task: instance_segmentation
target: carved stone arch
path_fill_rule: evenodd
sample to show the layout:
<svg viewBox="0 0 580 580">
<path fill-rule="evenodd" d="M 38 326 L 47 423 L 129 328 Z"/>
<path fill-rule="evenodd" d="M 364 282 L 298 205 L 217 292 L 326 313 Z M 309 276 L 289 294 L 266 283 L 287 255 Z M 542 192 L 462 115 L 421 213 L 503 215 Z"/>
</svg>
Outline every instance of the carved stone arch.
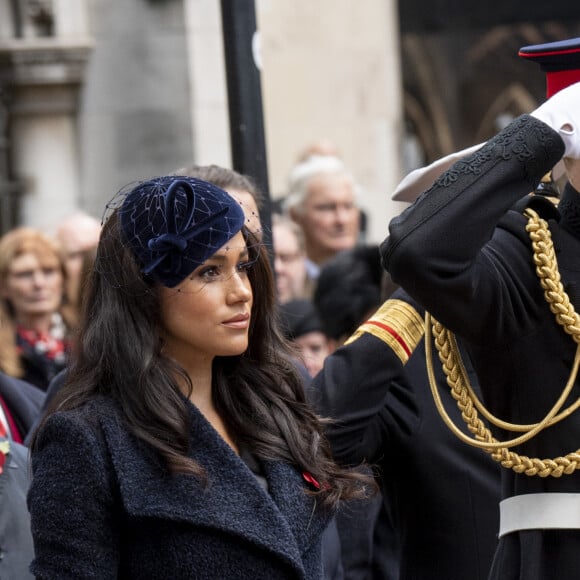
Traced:
<svg viewBox="0 0 580 580">
<path fill-rule="evenodd" d="M 404 97 L 404 115 L 407 134 L 411 134 L 415 136 L 418 144 L 423 154 L 425 160 L 435 158 L 439 149 L 435 135 L 435 129 L 431 122 L 428 114 L 418 99 L 405 90 Z"/>
<path fill-rule="evenodd" d="M 525 88 L 521 82 L 514 82 L 498 95 L 496 99 L 492 102 L 487 110 L 483 112 L 482 120 L 477 128 L 475 138 L 475 142 L 481 142 L 489 138 L 500 130 L 503 123 L 499 122 L 501 115 L 505 115 L 512 119 L 524 113 L 531 112 L 538 104 L 537 99 Z"/>
<path fill-rule="evenodd" d="M 446 84 L 449 69 L 441 51 L 435 49 L 431 42 L 417 35 L 411 34 L 403 38 L 402 45 L 404 66 L 409 74 L 410 85 L 414 89 L 413 93 L 419 96 L 414 103 L 410 101 L 408 109 L 413 109 L 417 103 L 424 114 L 423 122 L 426 122 L 426 127 L 431 128 L 431 140 L 423 142 L 429 162 L 454 149 L 454 140 L 449 121 L 444 95 L 440 88 Z M 406 90 L 406 100 L 409 94 Z"/>
</svg>

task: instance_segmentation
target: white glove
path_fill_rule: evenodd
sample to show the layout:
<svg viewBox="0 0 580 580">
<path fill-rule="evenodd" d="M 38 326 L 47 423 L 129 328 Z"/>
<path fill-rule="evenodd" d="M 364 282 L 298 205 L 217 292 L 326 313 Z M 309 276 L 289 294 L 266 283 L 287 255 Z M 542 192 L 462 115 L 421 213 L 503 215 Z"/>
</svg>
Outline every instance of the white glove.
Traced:
<svg viewBox="0 0 580 580">
<path fill-rule="evenodd" d="M 568 157 L 576 159 L 580 159 L 580 83 L 576 83 L 559 91 L 539 107 L 529 114 L 546 124 L 559 133 L 565 144 L 565 150 L 564 157 Z"/>
</svg>

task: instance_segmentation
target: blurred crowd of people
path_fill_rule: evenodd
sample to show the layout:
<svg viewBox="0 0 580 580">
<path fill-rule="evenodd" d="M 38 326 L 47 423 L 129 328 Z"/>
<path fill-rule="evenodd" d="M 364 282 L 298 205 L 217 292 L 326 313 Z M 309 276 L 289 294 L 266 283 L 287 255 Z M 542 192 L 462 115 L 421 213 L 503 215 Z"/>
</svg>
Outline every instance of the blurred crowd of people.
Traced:
<svg viewBox="0 0 580 580">
<path fill-rule="evenodd" d="M 101 227 L 99 220 L 83 212 L 67 215 L 51 232 L 22 226 L 5 233 L 0 240 L 0 433 L 2 459 L 1 463 L 2 515 L 0 575 L 7 578 L 21 579 L 32 577 L 28 568 L 34 555 L 26 497 L 30 479 L 30 469 L 28 463 L 28 439 L 40 419 L 46 403 L 46 393 L 52 380 L 66 370 L 79 322 L 83 281 L 91 267 Z"/>
<path fill-rule="evenodd" d="M 508 487 L 531 496 L 559 490 L 558 483 L 529 484 L 486 456 L 501 444 L 479 432 L 470 446 L 449 430 L 432 398 L 438 386 L 454 385 L 449 368 L 429 364 L 437 340 L 426 329 L 431 310 L 459 331 L 450 346 L 474 399 L 487 397 L 532 430 L 539 431 L 534 396 L 516 401 L 533 380 L 526 364 L 549 385 L 550 353 L 527 340 L 548 333 L 566 362 L 555 370 L 563 384 L 574 359 L 571 334 L 578 344 L 578 324 L 554 321 L 535 281 L 522 214 L 530 209 L 548 215 L 563 256 L 562 271 L 574 280 L 570 286 L 552 291 L 561 297 L 574 290 L 577 258 L 566 249 L 577 246 L 579 151 L 572 113 L 580 93 L 579 83 L 532 113 L 516 119 L 490 142 L 457 156 L 449 174 L 443 159 L 403 182 L 410 208 L 390 222 L 390 237 L 380 245 L 366 243 L 360 186 L 333 144 L 323 139 L 298 154 L 283 196 L 274 204 L 268 233 L 261 223 L 266 198 L 250 177 L 217 165 L 183 167 L 167 175 L 147 179 L 120 192 L 108 203 L 103 221 L 81 212 L 66 217 L 52 232 L 18 226 L 0 238 L 0 578 L 104 577 L 319 578 L 326 580 L 405 580 L 543 578 L 555 566 L 562 579 L 575 567 L 575 531 L 544 536 L 514 511 L 502 525 L 498 506 Z M 559 205 L 529 189 L 564 156 L 569 182 Z M 440 401 L 450 422 L 466 420 L 454 393 L 444 387 Z M 426 172 L 432 185 L 428 195 L 420 195 Z M 528 362 L 530 348 L 537 348 L 537 365 Z M 506 381 L 519 380 L 516 396 Z M 561 439 L 571 440 L 569 431 L 555 431 Z M 564 51 L 580 54 L 580 42 Z M 473 219 L 473 204 L 482 211 Z"/>
</svg>

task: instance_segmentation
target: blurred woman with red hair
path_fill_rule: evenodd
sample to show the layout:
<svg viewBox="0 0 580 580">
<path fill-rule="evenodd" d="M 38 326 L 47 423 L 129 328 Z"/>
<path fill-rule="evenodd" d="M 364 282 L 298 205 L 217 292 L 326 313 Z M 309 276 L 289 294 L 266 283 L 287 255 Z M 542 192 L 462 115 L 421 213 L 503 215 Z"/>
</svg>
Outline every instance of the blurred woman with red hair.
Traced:
<svg viewBox="0 0 580 580">
<path fill-rule="evenodd" d="M 34 228 L 20 227 L 9 232 L 0 239 L 0 369 L 9 375 L 20 378 L 46 391 L 49 382 L 66 364 L 69 331 L 73 324 L 72 313 L 67 311 L 65 285 L 66 276 L 64 258 L 58 243 Z"/>
</svg>

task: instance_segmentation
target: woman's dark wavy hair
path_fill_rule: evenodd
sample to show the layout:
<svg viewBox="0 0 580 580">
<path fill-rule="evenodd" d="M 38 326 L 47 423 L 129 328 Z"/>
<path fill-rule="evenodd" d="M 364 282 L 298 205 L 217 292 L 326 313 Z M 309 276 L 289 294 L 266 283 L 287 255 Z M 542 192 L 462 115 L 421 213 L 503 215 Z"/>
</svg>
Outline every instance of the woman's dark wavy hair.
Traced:
<svg viewBox="0 0 580 580">
<path fill-rule="evenodd" d="M 163 353 L 162 325 L 158 286 L 141 273 L 131 251 L 124 243 L 116 214 L 112 214 L 103 228 L 91 277 L 86 287 L 82 320 L 75 357 L 66 381 L 48 411 L 76 409 L 98 395 L 105 395 L 115 400 L 123 411 L 128 431 L 160 452 L 170 472 L 195 474 L 205 481 L 205 473 L 202 467 L 187 455 L 189 444 L 189 412 L 176 378 L 181 375 L 193 387 L 183 369 Z M 321 421 L 307 404 L 300 376 L 291 360 L 289 347 L 279 330 L 275 310 L 275 289 L 267 251 L 245 227 L 243 232 L 255 263 L 248 273 L 254 293 L 248 350 L 240 356 L 218 357 L 213 362 L 213 395 L 216 408 L 241 445 L 246 445 L 258 458 L 286 461 L 309 473 L 323 485 L 315 493 L 325 505 L 334 506 L 339 500 L 364 497 L 373 485 L 366 476 L 339 468 L 332 460 Z"/>
</svg>

